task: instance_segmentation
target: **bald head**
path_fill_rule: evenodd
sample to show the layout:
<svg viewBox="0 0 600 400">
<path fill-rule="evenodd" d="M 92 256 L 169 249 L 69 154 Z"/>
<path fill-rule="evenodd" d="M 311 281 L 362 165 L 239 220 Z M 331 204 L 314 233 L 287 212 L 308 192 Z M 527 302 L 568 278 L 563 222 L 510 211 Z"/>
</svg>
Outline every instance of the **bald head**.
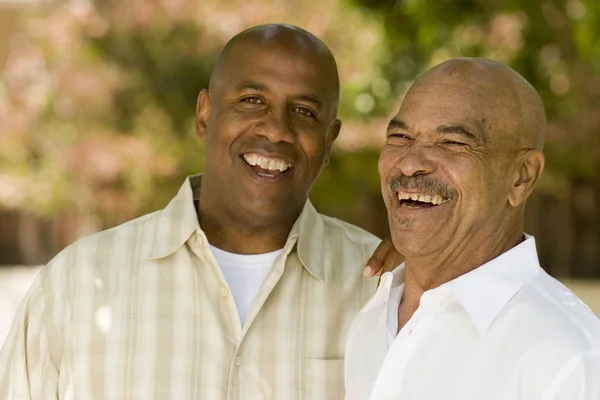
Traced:
<svg viewBox="0 0 600 400">
<path fill-rule="evenodd" d="M 337 68 L 331 52 L 319 39 L 302 29 L 286 25 L 263 25 L 240 33 L 225 46 L 214 70 L 208 90 L 202 90 L 198 96 L 196 118 L 196 135 L 207 144 L 200 205 L 205 208 L 213 221 L 217 219 L 231 232 L 241 227 L 238 232 L 256 232 L 258 238 L 249 245 L 239 245 L 238 233 L 230 237 L 234 243 L 229 251 L 252 254 L 259 251 L 267 252 L 282 247 L 293 224 L 305 205 L 311 188 L 329 158 L 332 145 L 340 131 L 341 123 L 337 117 L 339 90 Z M 248 248 L 236 251 L 239 246 Z"/>
<path fill-rule="evenodd" d="M 397 114 L 390 122 L 379 163 L 384 200 L 389 211 L 390 227 L 395 247 L 406 256 L 408 265 L 416 259 L 427 264 L 444 266 L 431 271 L 442 271 L 452 258 L 455 266 L 474 268 L 490 260 L 522 240 L 524 225 L 526 201 L 534 189 L 544 167 L 543 145 L 546 127 L 546 119 L 541 99 L 533 87 L 522 77 L 508 66 L 486 59 L 462 58 L 447 61 L 432 68 L 416 80 L 407 93 Z"/>
<path fill-rule="evenodd" d="M 468 96 L 461 101 L 470 101 L 487 122 L 482 124 L 482 129 L 500 131 L 504 137 L 497 138 L 509 147 L 511 142 L 515 146 L 541 150 L 544 144 L 546 129 L 546 116 L 541 98 L 531 84 L 509 66 L 492 60 L 479 58 L 457 58 L 442 63 L 432 68 L 424 74 L 413 84 L 407 96 L 413 91 L 427 90 L 441 84 L 452 87 Z"/>
<path fill-rule="evenodd" d="M 335 94 L 336 110 L 339 99 L 339 80 L 336 61 L 329 48 L 318 38 L 309 32 L 298 27 L 285 24 L 267 24 L 253 27 L 241 32 L 232 38 L 224 47 L 218 59 L 210 80 L 209 90 L 215 90 L 219 84 L 224 72 L 239 62 L 243 62 L 243 58 L 250 55 L 248 49 L 257 51 L 267 49 L 275 53 L 289 53 L 290 56 L 309 61 L 319 66 Z"/>
</svg>

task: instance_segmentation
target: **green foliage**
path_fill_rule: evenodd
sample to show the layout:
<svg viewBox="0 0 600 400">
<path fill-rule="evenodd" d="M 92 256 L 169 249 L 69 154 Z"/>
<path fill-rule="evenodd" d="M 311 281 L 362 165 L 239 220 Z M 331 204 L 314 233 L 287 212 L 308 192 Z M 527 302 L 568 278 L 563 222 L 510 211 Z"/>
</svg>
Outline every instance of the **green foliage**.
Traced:
<svg viewBox="0 0 600 400">
<path fill-rule="evenodd" d="M 198 92 L 208 86 L 211 71 L 222 45 L 236 33 L 250 26 L 275 21 L 292 23 L 306 28 L 326 40 L 338 56 L 341 75 L 347 83 L 342 90 L 346 99 L 352 99 L 371 80 L 373 67 L 379 59 L 377 44 L 381 41 L 382 29 L 376 22 L 357 12 L 355 7 L 336 0 L 321 0 L 319 16 L 299 1 L 274 4 L 267 0 L 254 2 L 209 0 L 201 2 L 160 0 L 149 4 L 145 0 L 87 2 L 64 0 L 37 9 L 29 15 L 4 72 L 0 94 L 0 113 L 5 121 L 0 139 L 0 208 L 25 208 L 44 214 L 53 214 L 75 206 L 84 214 L 99 217 L 105 227 L 165 205 L 186 176 L 202 171 L 204 149 L 194 135 L 195 102 Z M 342 104 L 341 111 L 347 117 L 357 113 L 351 101 Z M 346 22 L 365 34 L 357 38 L 347 37 Z M 371 62 L 358 63 L 364 58 Z"/>
<path fill-rule="evenodd" d="M 168 28 L 162 27 L 158 28 L 148 27 L 132 32 L 111 31 L 102 37 L 90 39 L 90 45 L 104 62 L 112 63 L 120 69 L 130 72 L 128 85 L 121 88 L 115 93 L 116 113 L 113 124 L 124 131 L 131 130 L 138 114 L 150 97 L 168 117 L 175 133 L 179 136 L 188 135 L 188 124 L 194 114 L 196 99 L 199 89 L 208 87 L 208 83 L 217 53 L 211 53 L 204 55 L 196 51 L 196 43 L 203 40 L 202 34 L 197 26 L 191 23 L 187 23 Z"/>
<path fill-rule="evenodd" d="M 541 187 L 552 191 L 557 186 L 549 183 L 568 180 L 575 175 L 591 179 L 600 178 L 597 167 L 600 163 L 600 48 L 600 3 L 594 0 L 495 1 L 483 0 L 448 0 L 432 2 L 421 0 L 355 0 L 358 6 L 381 17 L 386 28 L 389 61 L 382 67 L 393 88 L 388 99 L 381 100 L 389 104 L 402 95 L 408 84 L 423 70 L 443 60 L 455 57 L 486 57 L 508 63 L 525 77 L 540 93 L 545 104 L 549 123 L 549 132 L 546 145 L 547 167 Z"/>
<path fill-rule="evenodd" d="M 165 205 L 185 176 L 203 170 L 203 148 L 193 136 L 195 102 L 198 91 L 206 86 L 220 47 L 233 35 L 246 27 L 271 21 L 294 23 L 322 37 L 337 57 L 342 85 L 340 115 L 345 123 L 330 163 L 315 185 L 312 197 L 318 206 L 342 216 L 355 216 L 362 210 L 365 193 L 375 197 L 380 192 L 376 164 L 385 125 L 408 86 L 425 69 L 448 58 L 460 56 L 488 57 L 509 63 L 539 90 L 548 111 L 547 169 L 540 187 L 549 192 L 560 191 L 573 176 L 597 180 L 600 161 L 600 3 L 595 0 L 438 0 L 322 0 L 275 2 L 270 1 L 160 0 L 149 3 L 143 0 L 82 2 L 65 0 L 53 2 L 30 15 L 10 55 L 0 87 L 0 208 L 28 208 L 48 215 L 73 206 L 101 218 L 105 227 Z"/>
</svg>

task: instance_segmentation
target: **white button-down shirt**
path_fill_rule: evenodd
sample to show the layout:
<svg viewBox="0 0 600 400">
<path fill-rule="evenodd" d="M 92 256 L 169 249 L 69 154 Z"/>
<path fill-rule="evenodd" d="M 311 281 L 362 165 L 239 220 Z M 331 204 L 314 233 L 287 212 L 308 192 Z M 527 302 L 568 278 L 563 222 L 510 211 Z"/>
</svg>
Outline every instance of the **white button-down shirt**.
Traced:
<svg viewBox="0 0 600 400">
<path fill-rule="evenodd" d="M 348 335 L 345 370 L 347 400 L 371 399 L 428 400 L 600 400 L 600 319 L 570 291 L 540 268 L 533 237 L 528 236 L 525 241 L 497 258 L 462 276 L 423 294 L 418 309 L 396 336 L 389 333 L 397 330 L 397 312 L 404 284 L 404 265 L 383 275 L 376 294 L 357 316 Z"/>
</svg>

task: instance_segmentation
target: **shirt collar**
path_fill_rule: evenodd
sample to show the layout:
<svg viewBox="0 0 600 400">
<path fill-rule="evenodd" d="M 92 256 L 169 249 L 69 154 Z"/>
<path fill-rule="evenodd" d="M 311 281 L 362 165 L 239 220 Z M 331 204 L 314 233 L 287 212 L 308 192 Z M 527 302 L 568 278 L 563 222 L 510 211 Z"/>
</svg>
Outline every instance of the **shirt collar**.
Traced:
<svg viewBox="0 0 600 400">
<path fill-rule="evenodd" d="M 505 253 L 475 269 L 433 290 L 450 290 L 461 303 L 471 319 L 481 333 L 486 332 L 501 311 L 521 288 L 532 281 L 541 270 L 537 255 L 535 240 L 532 236 L 525 234 L 525 240 Z"/>
<path fill-rule="evenodd" d="M 190 237 L 194 231 L 200 230 L 200 227 L 194 203 L 199 197 L 201 179 L 201 175 L 195 175 L 187 178 L 184 183 L 180 188 L 177 194 L 159 214 L 152 246 L 148 255 L 149 258 L 154 259 L 164 258 L 170 255 L 180 248 Z"/>
<path fill-rule="evenodd" d="M 479 331 L 483 333 L 487 331 L 497 316 L 515 294 L 525 285 L 533 280 L 541 270 L 536 251 L 535 240 L 532 236 L 525 234 L 525 240 L 505 253 L 473 270 L 457 278 L 438 287 L 425 292 L 423 296 L 435 296 L 435 293 L 450 292 L 458 299 Z M 381 277 L 378 292 L 382 292 L 382 298 L 388 299 L 393 288 L 403 285 L 405 274 L 405 264 L 403 263 L 391 272 L 384 273 Z"/>
<path fill-rule="evenodd" d="M 310 201 L 311 200 L 307 200 L 305 205 L 289 236 L 297 235 L 298 239 L 297 245 L 298 255 L 301 263 L 309 273 L 319 280 L 325 280 L 325 271 L 324 267 L 326 258 L 327 244 L 327 234 L 322 216 L 316 210 Z"/>
<path fill-rule="evenodd" d="M 379 287 L 387 293 L 390 293 L 393 288 L 403 285 L 405 281 L 405 264 L 404 262 L 391 271 L 383 273 L 378 283 Z"/>
<path fill-rule="evenodd" d="M 167 257 L 179 249 L 190 237 L 196 231 L 202 233 L 199 223 L 194 202 L 199 199 L 202 174 L 188 177 L 175 196 L 164 209 L 159 212 L 158 220 L 152 246 L 148 257 L 154 259 Z M 285 249 L 291 248 L 296 244 L 299 259 L 301 263 L 308 272 L 318 280 L 325 280 L 324 266 L 326 249 L 325 238 L 326 233 L 322 217 L 315 209 L 311 202 L 307 200 L 301 213 L 290 232 Z"/>
</svg>

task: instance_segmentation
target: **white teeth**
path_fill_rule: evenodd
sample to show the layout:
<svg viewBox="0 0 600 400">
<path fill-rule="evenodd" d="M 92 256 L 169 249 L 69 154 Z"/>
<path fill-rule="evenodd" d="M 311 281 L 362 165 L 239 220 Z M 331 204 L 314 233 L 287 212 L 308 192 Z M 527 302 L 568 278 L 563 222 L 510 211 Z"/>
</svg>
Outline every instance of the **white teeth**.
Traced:
<svg viewBox="0 0 600 400">
<path fill-rule="evenodd" d="M 275 159 L 269 158 L 256 154 L 244 154 L 243 157 L 248 164 L 252 166 L 258 166 L 263 169 L 274 171 L 279 171 L 283 172 L 290 168 L 291 164 L 279 159 Z"/>
<path fill-rule="evenodd" d="M 417 201 L 426 203 L 430 203 L 434 205 L 440 205 L 446 201 L 439 195 L 419 194 L 414 194 L 403 192 L 398 192 L 397 194 L 399 201 L 408 200 Z"/>
</svg>

